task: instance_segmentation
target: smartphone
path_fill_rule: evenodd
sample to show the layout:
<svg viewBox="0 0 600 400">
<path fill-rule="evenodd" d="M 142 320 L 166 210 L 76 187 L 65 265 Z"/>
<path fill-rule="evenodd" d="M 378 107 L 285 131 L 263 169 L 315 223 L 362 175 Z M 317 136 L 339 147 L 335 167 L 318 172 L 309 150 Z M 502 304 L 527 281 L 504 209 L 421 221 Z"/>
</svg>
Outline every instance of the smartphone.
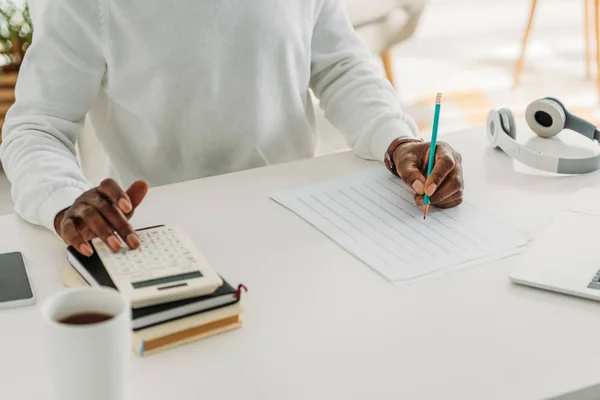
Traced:
<svg viewBox="0 0 600 400">
<path fill-rule="evenodd" d="M 26 268 L 25 263 L 22 253 L 18 252 L 0 254 L 0 309 L 20 307 L 35 304 L 35 297 Z"/>
</svg>

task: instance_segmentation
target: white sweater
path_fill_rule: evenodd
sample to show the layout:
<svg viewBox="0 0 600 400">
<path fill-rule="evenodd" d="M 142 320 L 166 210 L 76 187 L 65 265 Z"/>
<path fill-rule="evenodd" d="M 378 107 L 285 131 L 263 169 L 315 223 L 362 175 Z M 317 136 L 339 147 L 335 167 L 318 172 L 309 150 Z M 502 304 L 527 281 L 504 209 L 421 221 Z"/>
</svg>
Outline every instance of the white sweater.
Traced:
<svg viewBox="0 0 600 400">
<path fill-rule="evenodd" d="M 395 91 L 376 66 L 350 24 L 342 0 L 180 0 L 173 2 L 146 0 L 31 0 L 35 39 L 23 62 L 16 91 L 16 102 L 5 119 L 0 156 L 10 181 L 17 212 L 27 221 L 53 229 L 53 217 L 91 187 L 79 168 L 75 153 L 75 142 L 86 116 L 109 157 L 112 174 L 125 188 L 135 179 L 145 179 L 152 186 L 160 185 L 314 156 L 318 142 L 309 87 L 318 98 L 327 118 L 341 131 L 358 156 L 382 161 L 386 148 L 395 137 L 417 134 L 416 124 L 402 112 Z"/>
</svg>

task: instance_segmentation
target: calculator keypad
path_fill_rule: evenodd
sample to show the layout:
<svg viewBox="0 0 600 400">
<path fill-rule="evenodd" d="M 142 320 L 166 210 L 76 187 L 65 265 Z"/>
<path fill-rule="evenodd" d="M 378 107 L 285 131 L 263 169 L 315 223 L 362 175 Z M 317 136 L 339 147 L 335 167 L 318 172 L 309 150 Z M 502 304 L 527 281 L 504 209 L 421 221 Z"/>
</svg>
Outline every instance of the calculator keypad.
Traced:
<svg viewBox="0 0 600 400">
<path fill-rule="evenodd" d="M 97 252 L 103 263 L 112 273 L 117 272 L 122 276 L 128 276 L 159 272 L 158 270 L 173 268 L 181 270 L 193 270 L 196 263 L 195 257 L 178 235 L 176 231 L 171 228 L 163 227 L 158 227 L 137 232 L 141 243 L 140 247 L 135 250 L 131 250 L 123 243 L 120 252 L 114 252 L 100 241 L 94 242 Z"/>
</svg>

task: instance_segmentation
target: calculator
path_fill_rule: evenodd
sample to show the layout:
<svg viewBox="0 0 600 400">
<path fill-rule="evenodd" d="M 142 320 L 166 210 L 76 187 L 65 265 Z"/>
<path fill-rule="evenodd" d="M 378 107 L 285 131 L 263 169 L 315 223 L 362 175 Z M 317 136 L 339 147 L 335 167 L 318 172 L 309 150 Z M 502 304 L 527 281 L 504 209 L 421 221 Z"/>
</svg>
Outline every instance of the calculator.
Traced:
<svg viewBox="0 0 600 400">
<path fill-rule="evenodd" d="M 98 238 L 92 239 L 92 244 L 105 268 L 119 291 L 130 300 L 131 308 L 138 308 L 210 294 L 223 284 L 222 280 L 181 227 L 159 226 L 136 230 L 141 243 L 140 248 L 133 250 L 128 248 L 126 244 L 122 242 L 120 251 L 115 252 L 106 245 Z"/>
</svg>

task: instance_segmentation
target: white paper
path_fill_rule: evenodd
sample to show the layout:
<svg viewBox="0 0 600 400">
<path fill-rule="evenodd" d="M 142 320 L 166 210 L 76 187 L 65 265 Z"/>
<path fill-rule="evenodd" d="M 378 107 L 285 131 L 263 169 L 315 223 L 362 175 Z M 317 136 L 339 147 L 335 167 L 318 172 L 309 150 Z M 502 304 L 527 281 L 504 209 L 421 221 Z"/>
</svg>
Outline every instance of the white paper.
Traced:
<svg viewBox="0 0 600 400">
<path fill-rule="evenodd" d="M 586 188 L 578 190 L 572 197 L 566 209 L 566 211 L 574 212 L 588 215 L 593 216 L 600 216 L 600 211 L 597 206 L 600 202 L 600 190 L 593 188 Z"/>
<path fill-rule="evenodd" d="M 413 191 L 398 178 L 394 177 L 383 167 L 378 166 L 334 179 L 276 194 L 272 198 L 313 225 L 349 252 L 392 281 L 407 281 L 451 267 L 483 258 L 488 260 L 505 255 L 506 251 L 527 245 L 528 236 L 523 232 L 479 211 L 466 202 L 459 206 L 448 210 L 441 210 L 431 207 L 424 222 L 422 208 L 415 206 Z"/>
</svg>

